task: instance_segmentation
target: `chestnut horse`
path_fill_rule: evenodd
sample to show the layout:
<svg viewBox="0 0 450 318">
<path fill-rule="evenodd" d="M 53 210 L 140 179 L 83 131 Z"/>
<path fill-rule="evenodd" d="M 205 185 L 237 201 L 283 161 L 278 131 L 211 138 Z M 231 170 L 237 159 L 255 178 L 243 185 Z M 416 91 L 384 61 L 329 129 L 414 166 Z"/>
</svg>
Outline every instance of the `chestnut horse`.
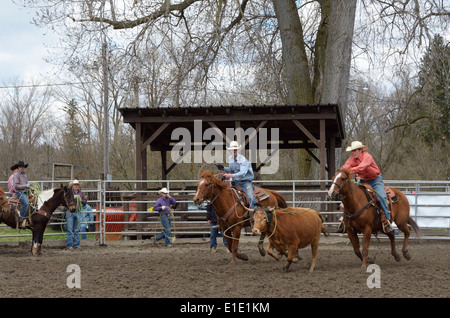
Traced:
<svg viewBox="0 0 450 318">
<path fill-rule="evenodd" d="M 0 223 L 9 217 L 11 211 L 11 207 L 9 203 L 8 198 L 3 188 L 1 186 L 0 189 Z"/>
<path fill-rule="evenodd" d="M 218 217 L 218 222 L 223 232 L 229 249 L 232 254 L 232 258 L 231 263 L 235 263 L 236 257 L 243 260 L 248 260 L 247 255 L 237 252 L 242 227 L 251 226 L 250 222 L 251 216 L 248 215 L 248 208 L 244 207 L 240 201 L 236 193 L 231 186 L 215 177 L 212 171 L 203 171 L 197 186 L 197 191 L 193 198 L 194 203 L 198 205 L 206 200 L 210 200 L 210 204 L 212 204 Z M 272 190 L 264 189 L 269 197 L 257 203 L 264 206 L 278 207 L 287 207 L 286 202 L 282 195 Z M 258 246 L 261 255 L 265 256 L 265 251 L 262 244 L 265 237 L 261 236 Z"/>
<path fill-rule="evenodd" d="M 367 267 L 369 246 L 372 232 L 383 232 L 380 218 L 377 214 L 377 209 L 384 213 L 381 209 L 376 206 L 375 193 L 373 193 L 373 199 L 369 200 L 363 188 L 366 187 L 371 189 L 370 185 L 358 186 L 352 181 L 350 171 L 346 169 L 340 168 L 332 179 L 332 184 L 328 192 L 330 197 L 337 194 L 341 194 L 341 199 L 344 206 L 344 223 L 355 253 L 362 261 L 362 267 Z M 419 229 L 415 221 L 409 216 L 410 210 L 410 205 L 405 195 L 400 191 L 394 188 L 390 188 L 395 194 L 398 201 L 391 204 L 391 219 L 404 234 L 404 241 L 402 251 L 405 259 L 410 260 L 411 257 L 408 251 L 408 239 L 410 235 L 410 229 L 408 224 L 413 228 L 417 236 L 419 236 Z M 396 261 L 402 260 L 395 248 L 395 236 L 393 232 L 384 233 L 389 237 L 391 245 L 391 253 L 394 257 Z M 361 255 L 357 233 L 363 233 L 363 246 Z"/>
<path fill-rule="evenodd" d="M 41 254 L 41 247 L 43 240 L 43 235 L 48 222 L 58 206 L 62 205 L 74 212 L 76 208 L 76 202 L 72 190 L 66 186 L 61 185 L 61 188 L 53 190 L 53 196 L 44 202 L 42 206 L 37 211 L 33 211 L 30 217 L 30 228 L 32 231 L 32 248 L 31 250 L 32 254 L 37 255 Z M 12 208 L 5 194 L 4 190 L 0 186 L 0 208 L 1 206 L 0 222 L 3 222 L 12 228 L 16 229 L 18 218 L 18 211 L 19 207 Z"/>
</svg>

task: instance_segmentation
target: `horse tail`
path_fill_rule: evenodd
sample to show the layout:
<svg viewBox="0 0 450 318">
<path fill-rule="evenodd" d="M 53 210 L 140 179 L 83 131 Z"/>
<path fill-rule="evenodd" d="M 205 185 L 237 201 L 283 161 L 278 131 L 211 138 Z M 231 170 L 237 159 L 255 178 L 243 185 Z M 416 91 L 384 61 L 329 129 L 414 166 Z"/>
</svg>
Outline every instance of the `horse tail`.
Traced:
<svg viewBox="0 0 450 318">
<path fill-rule="evenodd" d="M 277 192 L 272 190 L 267 190 L 271 192 L 270 193 L 274 195 L 277 201 L 279 209 L 280 208 L 287 208 L 288 206 L 285 199 L 281 194 Z"/>
<path fill-rule="evenodd" d="M 421 235 L 420 230 L 416 222 L 410 217 L 409 217 L 407 222 L 411 227 L 414 231 L 419 240 Z"/>
<path fill-rule="evenodd" d="M 317 213 L 319 217 L 320 218 L 322 223 L 321 228 L 321 233 L 322 233 L 326 236 L 330 235 L 329 234 L 328 230 L 327 229 L 323 223 L 325 222 L 325 220 L 321 213 L 318 210 Z"/>
</svg>

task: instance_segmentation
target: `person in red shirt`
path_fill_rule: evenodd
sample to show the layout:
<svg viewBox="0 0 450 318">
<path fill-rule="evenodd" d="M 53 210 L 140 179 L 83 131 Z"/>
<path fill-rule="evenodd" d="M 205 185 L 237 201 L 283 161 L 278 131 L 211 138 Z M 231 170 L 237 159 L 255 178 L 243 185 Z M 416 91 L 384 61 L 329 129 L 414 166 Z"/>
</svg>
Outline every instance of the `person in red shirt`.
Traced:
<svg viewBox="0 0 450 318">
<path fill-rule="evenodd" d="M 353 141 L 349 147 L 345 150 L 353 153 L 343 166 L 343 168 L 350 170 L 351 174 L 356 174 L 360 182 L 371 185 L 379 199 L 381 207 L 384 212 L 380 214 L 381 220 L 383 224 L 383 228 L 386 233 L 392 232 L 393 229 L 389 221 L 390 219 L 389 210 L 386 197 L 382 175 L 372 156 L 364 150 L 368 148 L 359 141 Z"/>
</svg>

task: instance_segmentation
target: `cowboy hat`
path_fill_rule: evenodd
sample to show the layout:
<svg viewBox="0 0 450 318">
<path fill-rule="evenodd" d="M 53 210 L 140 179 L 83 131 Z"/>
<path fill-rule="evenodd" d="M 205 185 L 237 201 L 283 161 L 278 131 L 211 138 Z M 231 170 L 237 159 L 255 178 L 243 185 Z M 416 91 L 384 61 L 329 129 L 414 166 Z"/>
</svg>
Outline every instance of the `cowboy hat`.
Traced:
<svg viewBox="0 0 450 318">
<path fill-rule="evenodd" d="M 158 191 L 159 195 L 160 193 L 169 194 L 169 190 L 168 192 L 167 188 L 163 187 L 165 188 L 163 188 Z"/>
<path fill-rule="evenodd" d="M 18 167 L 23 167 L 27 168 L 28 166 L 28 164 L 26 164 L 22 161 L 19 161 L 17 164 Z"/>
<path fill-rule="evenodd" d="M 14 165 L 10 167 L 10 170 L 14 171 L 14 170 L 18 168 L 18 166 L 19 165 L 15 164 Z"/>
<path fill-rule="evenodd" d="M 81 183 L 76 179 L 74 179 L 71 183 L 71 185 L 75 185 L 76 184 L 81 186 Z"/>
<path fill-rule="evenodd" d="M 229 147 L 226 148 L 229 150 L 239 150 L 240 148 L 240 147 L 237 141 L 231 141 Z"/>
<path fill-rule="evenodd" d="M 363 145 L 360 141 L 354 141 L 350 144 L 352 145 L 346 148 L 346 150 L 347 152 L 362 148 L 363 149 L 367 149 L 367 146 Z"/>
</svg>

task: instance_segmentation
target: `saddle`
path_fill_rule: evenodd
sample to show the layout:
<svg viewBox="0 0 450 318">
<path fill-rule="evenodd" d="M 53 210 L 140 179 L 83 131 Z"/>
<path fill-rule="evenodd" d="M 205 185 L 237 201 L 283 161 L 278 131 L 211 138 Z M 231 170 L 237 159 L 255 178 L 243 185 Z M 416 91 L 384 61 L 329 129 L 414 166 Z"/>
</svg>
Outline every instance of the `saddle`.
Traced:
<svg viewBox="0 0 450 318">
<path fill-rule="evenodd" d="M 11 212 L 15 213 L 14 214 L 15 219 L 16 223 L 16 229 L 19 229 L 19 227 L 20 211 L 22 207 L 22 204 L 18 198 L 14 197 L 11 197 L 7 199 L 11 207 Z M 25 228 L 32 228 L 32 224 L 30 216 L 31 216 L 33 210 L 33 205 L 35 201 L 34 196 L 31 202 L 31 199 L 30 201 L 31 196 L 29 196 L 29 205 L 26 220 L 27 218 L 27 224 Z"/>
<path fill-rule="evenodd" d="M 377 212 L 378 212 L 380 208 L 380 204 L 378 196 L 376 194 L 374 189 L 370 185 L 366 184 L 359 184 L 359 187 L 363 189 L 369 201 L 373 199 L 377 207 Z M 398 202 L 398 198 L 395 194 L 395 192 L 391 189 L 393 188 L 387 187 L 385 185 L 385 192 L 388 203 L 389 211 L 391 215 L 391 220 L 392 218 L 392 205 Z"/>
<path fill-rule="evenodd" d="M 240 186 L 234 185 L 231 188 L 234 190 L 238 197 L 241 204 L 246 207 L 249 208 L 249 201 L 245 193 Z M 253 185 L 253 190 L 254 196 L 257 202 L 263 201 L 269 197 L 269 194 L 262 188 Z"/>
</svg>

